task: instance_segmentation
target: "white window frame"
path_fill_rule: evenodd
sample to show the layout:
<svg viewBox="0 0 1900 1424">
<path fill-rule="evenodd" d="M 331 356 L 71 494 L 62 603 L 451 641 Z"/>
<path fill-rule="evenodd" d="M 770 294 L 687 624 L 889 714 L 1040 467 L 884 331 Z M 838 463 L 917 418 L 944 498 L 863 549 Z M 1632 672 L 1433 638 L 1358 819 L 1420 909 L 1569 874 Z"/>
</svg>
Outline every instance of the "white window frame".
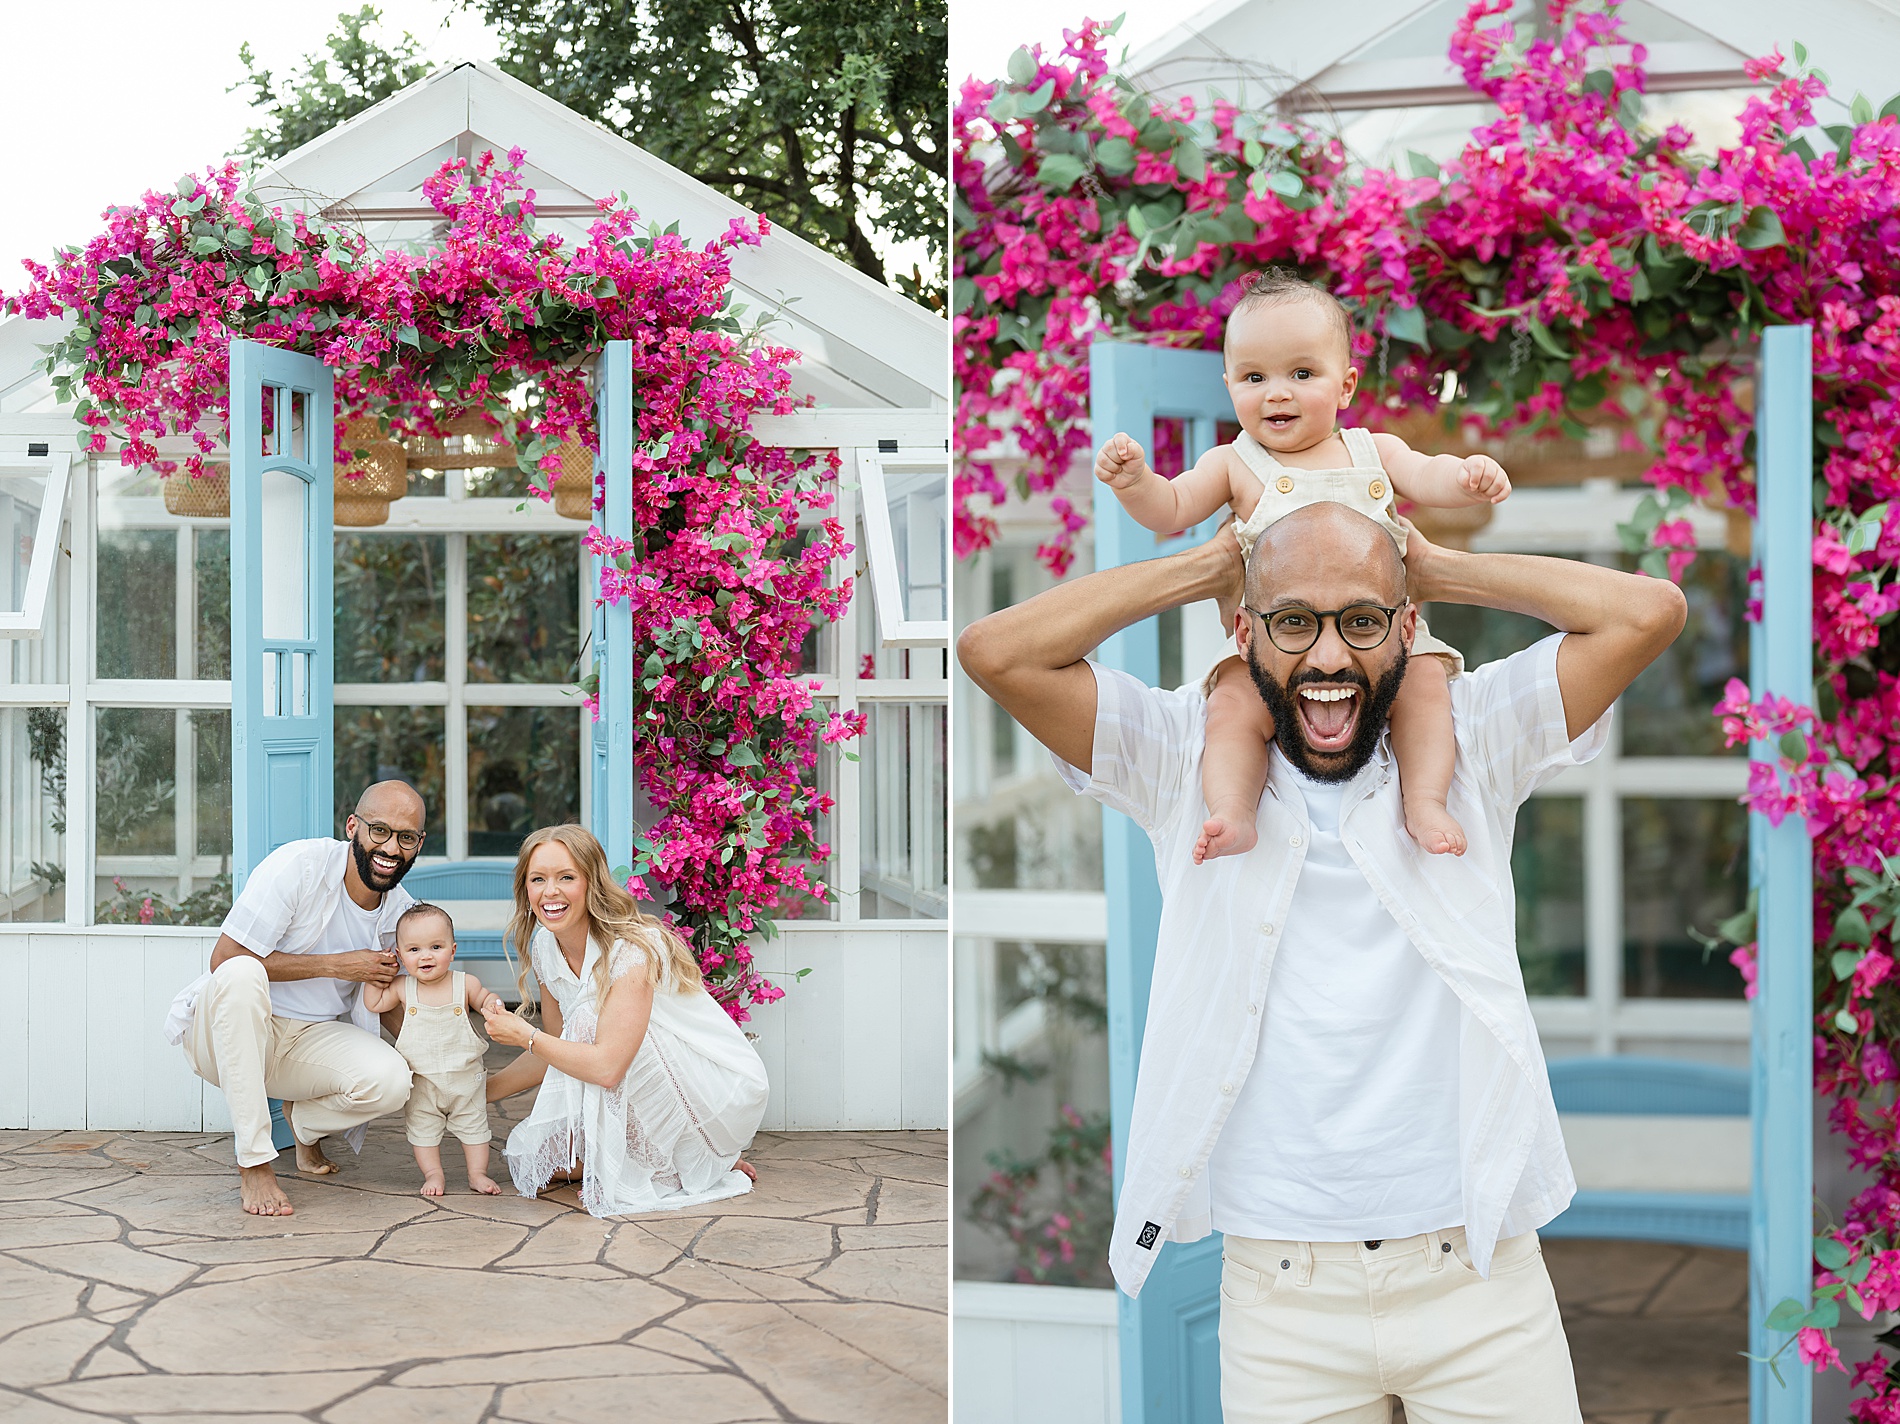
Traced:
<svg viewBox="0 0 1900 1424">
<path fill-rule="evenodd" d="M 35 542 L 20 611 L 0 611 L 0 639 L 35 638 L 42 636 L 44 616 L 54 563 L 59 554 L 61 531 L 74 458 L 70 453 L 22 458 L 0 457 L 0 481 L 11 475 L 38 475 L 44 479 L 39 515 L 35 528 Z"/>
<path fill-rule="evenodd" d="M 863 498 L 863 516 L 879 624 L 884 645 L 898 647 L 947 646 L 949 635 L 949 589 L 950 563 L 947 488 L 950 475 L 947 452 L 933 447 L 905 448 L 893 442 L 890 447 L 853 450 Z M 946 508 L 942 544 L 934 552 L 943 575 L 945 617 L 938 620 L 915 619 L 910 616 L 908 590 L 901 578 L 890 508 L 890 487 L 886 474 L 897 471 L 939 474 L 945 486 Z M 907 526 L 913 566 L 919 551 L 915 528 Z"/>
</svg>

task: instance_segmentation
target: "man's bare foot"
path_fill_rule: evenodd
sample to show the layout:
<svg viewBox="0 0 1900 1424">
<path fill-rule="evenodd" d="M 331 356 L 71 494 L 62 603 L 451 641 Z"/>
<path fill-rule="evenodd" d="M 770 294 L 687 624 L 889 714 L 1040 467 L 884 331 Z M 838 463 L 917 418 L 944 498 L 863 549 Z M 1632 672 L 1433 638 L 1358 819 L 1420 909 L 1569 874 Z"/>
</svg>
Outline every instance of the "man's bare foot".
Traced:
<svg viewBox="0 0 1900 1424">
<path fill-rule="evenodd" d="M 735 1169 L 746 1175 L 748 1179 L 756 1183 L 758 1176 L 757 1170 L 749 1163 L 742 1158 L 735 1161 Z"/>
<path fill-rule="evenodd" d="M 1448 811 L 1442 802 L 1435 802 L 1423 797 L 1407 797 L 1404 801 L 1404 816 L 1407 831 L 1424 851 L 1430 854 L 1450 854 L 1462 856 L 1467 850 L 1467 840 L 1460 824 Z"/>
<path fill-rule="evenodd" d="M 1196 865 L 1223 856 L 1244 854 L 1252 849 L 1258 841 L 1254 815 L 1243 801 L 1235 800 L 1210 807 L 1210 816 L 1204 821 L 1202 834 L 1196 841 L 1191 857 Z"/>
<path fill-rule="evenodd" d="M 294 1208 L 277 1182 L 273 1168 L 268 1162 L 253 1167 L 239 1167 L 241 1206 L 246 1213 L 259 1216 L 288 1216 L 294 1214 Z"/>
<path fill-rule="evenodd" d="M 445 1177 L 439 1173 L 430 1173 L 425 1176 L 423 1184 L 420 1189 L 420 1194 L 426 1197 L 439 1197 L 444 1194 L 445 1186 Z"/>
<path fill-rule="evenodd" d="M 502 1192 L 500 1186 L 491 1178 L 482 1174 L 470 1174 L 469 1183 L 471 1190 L 477 1193 L 487 1195 L 498 1195 Z"/>
<path fill-rule="evenodd" d="M 308 1175 L 320 1176 L 334 1174 L 339 1170 L 335 1164 L 328 1160 L 321 1147 L 321 1139 L 316 1143 L 306 1145 L 296 1139 L 292 1117 L 293 1103 L 285 1101 L 283 1108 L 286 1123 L 292 1126 L 296 1165 L 299 1172 Z"/>
</svg>

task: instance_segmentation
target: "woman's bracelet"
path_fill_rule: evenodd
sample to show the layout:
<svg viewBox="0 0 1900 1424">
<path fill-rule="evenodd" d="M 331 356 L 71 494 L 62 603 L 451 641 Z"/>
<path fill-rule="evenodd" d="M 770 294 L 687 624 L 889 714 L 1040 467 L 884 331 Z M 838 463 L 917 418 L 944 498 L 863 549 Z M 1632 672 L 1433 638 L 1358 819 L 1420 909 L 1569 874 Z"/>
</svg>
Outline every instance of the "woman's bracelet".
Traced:
<svg viewBox="0 0 1900 1424">
<path fill-rule="evenodd" d="M 536 1034 L 536 1030 L 530 1028 L 530 1035 L 526 1051 L 531 1055 L 534 1051 L 534 1042 Z"/>
</svg>

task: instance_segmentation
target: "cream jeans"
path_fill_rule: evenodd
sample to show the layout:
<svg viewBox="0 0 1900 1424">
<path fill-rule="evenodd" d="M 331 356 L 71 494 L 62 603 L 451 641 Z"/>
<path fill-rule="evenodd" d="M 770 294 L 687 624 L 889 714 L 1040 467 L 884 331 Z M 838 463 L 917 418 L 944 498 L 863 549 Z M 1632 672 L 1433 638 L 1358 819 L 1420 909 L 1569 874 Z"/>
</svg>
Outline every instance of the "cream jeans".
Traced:
<svg viewBox="0 0 1900 1424">
<path fill-rule="evenodd" d="M 308 1144 L 403 1107 L 412 1083 L 408 1065 L 394 1048 L 349 1023 L 301 1021 L 272 1015 L 266 972 L 260 959 L 240 954 L 221 963 L 202 992 L 182 1047 L 193 1069 L 204 1080 L 224 1090 L 234 1124 L 237 1162 L 244 1168 L 274 1161 L 268 1098 L 294 1103 L 293 1128 L 299 1141 Z"/>
<path fill-rule="evenodd" d="M 1219 1324 L 1222 1408 L 1225 1424 L 1390 1424 L 1390 1396 L 1402 1400 L 1409 1424 L 1571 1424 L 1581 1421 L 1570 1354 L 1535 1232 L 1499 1241 L 1488 1281 L 1472 1268 L 1462 1228 L 1378 1243 L 1296 1243 L 1225 1237 Z"/>
</svg>

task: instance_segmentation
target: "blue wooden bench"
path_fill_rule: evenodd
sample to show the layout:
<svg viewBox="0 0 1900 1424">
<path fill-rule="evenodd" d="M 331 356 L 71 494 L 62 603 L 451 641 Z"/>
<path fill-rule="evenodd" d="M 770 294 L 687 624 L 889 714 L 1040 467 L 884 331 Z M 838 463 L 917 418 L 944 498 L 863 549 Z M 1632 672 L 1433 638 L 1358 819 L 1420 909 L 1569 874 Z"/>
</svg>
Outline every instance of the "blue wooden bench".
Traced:
<svg viewBox="0 0 1900 1424">
<path fill-rule="evenodd" d="M 1750 1111 L 1749 1075 L 1743 1070 L 1658 1058 L 1614 1057 L 1558 1060 L 1547 1065 L 1558 1112 L 1582 1114 L 1748 1118 Z M 1746 1193 L 1580 1190 L 1567 1210 L 1540 1231 L 1546 1237 L 1648 1240 L 1745 1250 L 1748 1246 L 1750 1201 Z"/>
<path fill-rule="evenodd" d="M 416 865 L 404 878 L 403 885 L 419 902 L 512 901 L 514 860 L 453 861 Z M 465 929 L 457 927 L 457 960 L 504 960 L 503 933 L 500 929 Z M 271 1099 L 272 1142 L 281 1151 L 290 1148 L 294 1141 L 279 1100 Z"/>
</svg>

